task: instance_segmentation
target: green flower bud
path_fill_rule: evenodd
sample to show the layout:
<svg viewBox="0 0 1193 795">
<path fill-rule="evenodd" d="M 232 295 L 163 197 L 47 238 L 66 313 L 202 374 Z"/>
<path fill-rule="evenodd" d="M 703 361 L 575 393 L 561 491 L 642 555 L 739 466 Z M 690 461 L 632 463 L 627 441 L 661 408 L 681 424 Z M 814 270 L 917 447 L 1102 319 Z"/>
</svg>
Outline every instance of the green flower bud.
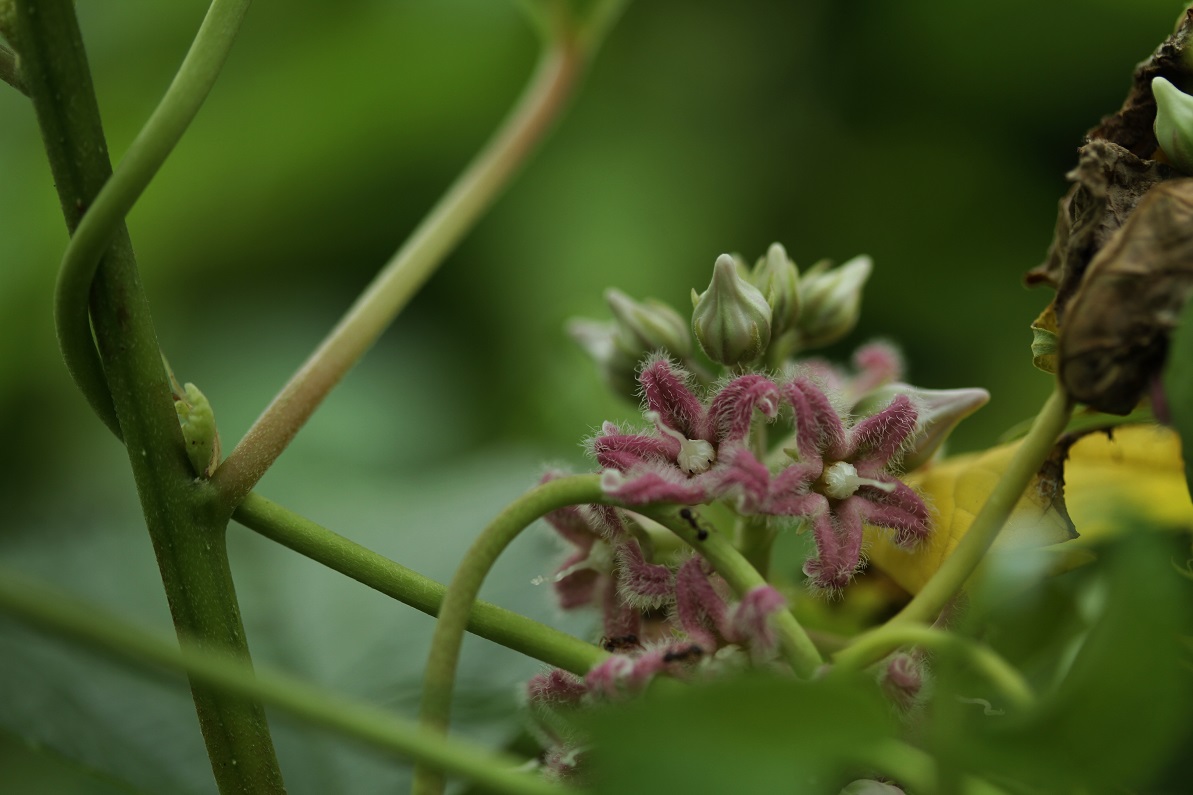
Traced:
<svg viewBox="0 0 1193 795">
<path fill-rule="evenodd" d="M 696 301 L 693 313 L 692 327 L 700 346 L 713 361 L 729 366 L 750 363 L 764 354 L 771 339 L 771 308 L 763 294 L 742 276 L 732 255 L 723 254 L 716 260 L 713 277 L 709 287 Z"/>
<path fill-rule="evenodd" d="M 763 294 L 772 309 L 771 321 L 772 335 L 776 337 L 796 326 L 800 312 L 799 276 L 797 268 L 782 245 L 776 242 L 771 245 L 766 255 L 757 262 L 751 275 L 751 281 Z"/>
<path fill-rule="evenodd" d="M 626 350 L 624 336 L 616 321 L 604 322 L 580 318 L 567 321 L 566 331 L 597 365 L 602 379 L 615 394 L 634 400 L 637 392 L 637 367 L 643 351 Z"/>
<path fill-rule="evenodd" d="M 648 299 L 638 303 L 625 294 L 615 289 L 605 291 L 605 299 L 617 320 L 619 330 L 626 345 L 643 354 L 665 349 L 681 359 L 690 356 L 692 351 L 691 333 L 683 317 L 670 306 L 654 299 Z"/>
<path fill-rule="evenodd" d="M 209 477 L 219 463 L 221 455 L 219 437 L 212 409 L 209 402 L 200 390 L 192 383 L 186 383 L 183 387 L 183 395 L 176 395 L 175 404 L 176 411 L 181 427 L 188 457 L 194 470 L 199 477 Z"/>
<path fill-rule="evenodd" d="M 1152 89 L 1157 108 L 1154 130 L 1158 143 L 1171 164 L 1187 174 L 1193 174 L 1193 96 L 1184 93 L 1164 77 L 1155 77 L 1152 81 Z"/>
<path fill-rule="evenodd" d="M 800 344 L 804 349 L 828 345 L 847 335 L 856 325 L 860 312 L 861 291 L 872 270 L 872 260 L 867 256 L 861 255 L 830 271 L 830 262 L 823 261 L 812 267 L 800 280 L 800 293 L 801 307 L 797 325 L 800 333 Z"/>
</svg>

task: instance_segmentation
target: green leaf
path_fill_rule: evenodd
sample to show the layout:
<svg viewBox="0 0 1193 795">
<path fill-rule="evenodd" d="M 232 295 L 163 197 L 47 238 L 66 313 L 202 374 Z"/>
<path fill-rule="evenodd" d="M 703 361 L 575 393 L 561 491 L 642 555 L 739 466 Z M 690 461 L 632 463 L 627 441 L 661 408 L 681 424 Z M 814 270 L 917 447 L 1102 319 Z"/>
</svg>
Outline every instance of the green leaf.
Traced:
<svg viewBox="0 0 1193 795">
<path fill-rule="evenodd" d="M 1045 588 L 1045 599 L 1021 599 L 1016 610 L 984 624 L 985 634 L 1023 656 L 1029 641 L 1049 645 L 1047 678 L 1037 676 L 1037 686 L 1044 691 L 1038 709 L 1020 719 L 983 708 L 981 686 L 964 672 L 942 670 L 937 692 L 933 752 L 958 770 L 976 774 L 996 783 L 1013 782 L 1047 792 L 1147 790 L 1189 743 L 1188 715 L 1193 708 L 1193 680 L 1182 640 L 1193 631 L 1193 585 L 1174 568 L 1171 561 L 1186 559 L 1188 540 L 1146 532 L 1149 528 L 1135 527 L 1136 532 L 1100 550 L 1098 563 L 1067 576 L 1071 602 L 1057 599 L 1055 587 Z"/>
<path fill-rule="evenodd" d="M 592 761 L 595 792 L 605 795 L 657 795 L 661 793 L 724 793 L 770 795 L 775 792 L 836 793 L 859 772 L 850 767 L 859 750 L 894 735 L 891 712 L 871 680 L 799 682 L 760 675 L 649 696 L 626 705 L 605 708 L 585 720 L 593 739 Z"/>
<path fill-rule="evenodd" d="M 1180 435 L 1186 463 L 1185 472 L 1191 495 L 1193 495 L 1193 473 L 1188 464 L 1189 451 L 1193 450 L 1193 300 L 1186 302 L 1179 324 L 1172 336 L 1163 378 L 1164 389 L 1172 422 Z"/>
</svg>

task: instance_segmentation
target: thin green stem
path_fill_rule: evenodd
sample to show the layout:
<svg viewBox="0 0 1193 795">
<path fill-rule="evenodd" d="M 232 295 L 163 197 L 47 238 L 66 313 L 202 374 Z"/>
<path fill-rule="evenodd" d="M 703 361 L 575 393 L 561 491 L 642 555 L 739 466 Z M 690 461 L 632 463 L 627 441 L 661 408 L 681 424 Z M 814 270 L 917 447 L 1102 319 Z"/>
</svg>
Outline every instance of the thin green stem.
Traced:
<svg viewBox="0 0 1193 795">
<path fill-rule="evenodd" d="M 971 576 L 995 540 L 1022 494 L 1045 461 L 1066 424 L 1071 412 L 1069 401 L 1058 383 L 1050 395 L 1032 427 L 958 546 L 914 598 L 888 624 L 894 626 L 915 623 L 931 623 Z"/>
<path fill-rule="evenodd" d="M 706 537 L 701 537 L 701 533 L 678 515 L 676 509 L 666 506 L 633 507 L 633 511 L 662 524 L 677 535 L 709 561 L 715 571 L 723 577 L 734 592 L 740 596 L 755 588 L 768 585 L 765 579 L 721 532 L 709 531 Z M 796 674 L 804 678 L 811 678 L 824 662 L 814 643 L 791 612 L 785 610 L 777 613 L 772 620 L 784 656 Z"/>
<path fill-rule="evenodd" d="M 220 510 L 216 492 L 207 483 L 196 483 L 186 454 L 153 324 L 125 226 L 110 208 L 123 201 L 127 189 L 104 187 L 112 172 L 73 0 L 16 0 L 12 42 L 21 55 L 22 73 L 32 99 L 68 227 L 87 226 L 91 246 L 107 248 L 93 284 L 82 266 L 67 266 L 68 279 L 81 278 L 79 291 L 71 293 L 80 305 L 66 307 L 86 330 L 88 292 L 99 356 L 88 359 L 94 367 L 91 398 L 108 425 L 123 436 L 177 634 L 188 642 L 225 650 L 248 664 L 249 656 L 224 544 L 228 513 Z M 285 789 L 261 704 L 212 689 L 195 679 L 191 690 L 220 793 L 282 793 Z M 79 219 L 94 201 L 105 221 Z M 92 342 L 85 333 L 71 343 L 76 354 Z M 210 33 L 194 46 L 211 44 Z M 167 99 L 182 90 L 175 85 Z"/>
<path fill-rule="evenodd" d="M 431 616 L 438 615 L 447 587 L 254 493 L 250 493 L 233 514 L 233 518 L 252 530 L 361 583 Z M 582 675 L 608 656 L 606 652 L 587 642 L 503 608 L 478 600 L 470 608 L 467 631 L 553 666 Z"/>
<path fill-rule="evenodd" d="M 208 95 L 228 55 L 250 0 L 214 0 L 179 70 L 165 95 L 129 148 L 119 166 L 91 203 L 79 198 L 80 210 L 89 204 L 68 246 L 59 272 L 55 298 L 55 319 L 60 347 L 68 369 L 95 412 L 118 437 L 121 433 L 102 366 L 93 343 L 87 308 L 89 291 L 103 254 L 118 235 L 125 234 L 123 220 L 180 139 Z"/>
<path fill-rule="evenodd" d="M 776 534 L 775 529 L 766 521 L 766 517 L 752 516 L 740 516 L 735 525 L 736 547 L 750 564 L 765 578 L 769 571 L 772 550 Z"/>
<path fill-rule="evenodd" d="M 17 58 L 14 52 L 5 46 L 0 45 L 0 80 L 8 84 L 23 94 L 28 95 L 28 92 L 21 77 Z"/>
<path fill-rule="evenodd" d="M 7 571 L 0 571 L 0 610 L 34 626 L 86 644 L 101 651 L 144 667 L 161 667 L 186 673 L 192 682 L 200 682 L 226 696 L 270 704 L 312 724 L 353 737 L 384 750 L 475 782 L 486 789 L 511 795 L 560 795 L 568 791 L 536 776 L 514 771 L 521 760 L 492 752 L 467 742 L 445 738 L 375 707 L 343 698 L 278 671 L 254 670 L 239 658 L 220 650 L 200 647 L 184 640 L 182 649 L 77 599 Z M 243 760 L 233 759 L 234 766 Z"/>
<path fill-rule="evenodd" d="M 970 669 L 984 677 L 1013 710 L 1028 711 L 1035 702 L 1035 697 L 1025 678 L 1005 660 L 990 648 L 954 633 L 923 626 L 907 625 L 882 628 L 859 639 L 835 658 L 834 674 L 854 669 L 857 661 L 869 660 L 882 650 L 907 646 L 916 646 L 960 660 Z"/>
<path fill-rule="evenodd" d="M 420 710 L 420 723 L 426 730 L 446 734 L 450 718 L 452 696 L 463 636 L 483 581 L 502 552 L 531 522 L 563 506 L 610 502 L 600 487 L 598 475 L 579 475 L 555 479 L 535 487 L 504 509 L 481 533 L 465 555 L 446 591 L 440 610 L 425 671 Z M 441 792 L 443 787 L 442 775 L 426 766 L 416 766 L 413 792 L 422 795 Z"/>
<path fill-rule="evenodd" d="M 923 795 L 928 795 L 941 791 L 937 763 L 928 753 L 908 743 L 893 739 L 883 741 L 862 747 L 858 754 L 858 761 L 897 783 L 903 789 Z M 1003 790 L 981 779 L 971 776 L 965 776 L 960 779 L 959 795 L 1006 795 Z"/>
<path fill-rule="evenodd" d="M 1032 479 L 1039 471 L 1069 419 L 1072 407 L 1058 383 L 1042 408 L 1032 427 L 1016 451 L 1008 467 L 983 505 L 968 531 L 951 554 L 914 598 L 884 626 L 858 636 L 849 648 L 837 655 L 838 663 L 857 668 L 881 658 L 893 648 L 889 642 L 882 644 L 872 642 L 869 638 L 889 628 L 932 623 L 948 603 L 961 589 L 980 563 L 1001 530 L 1014 507 Z M 865 655 L 852 651 L 853 646 L 863 646 L 868 650 Z"/>
<path fill-rule="evenodd" d="M 570 43 L 547 46 L 534 76 L 511 115 L 314 352 L 285 385 L 212 477 L 230 505 L 238 504 L 256 484 L 344 375 L 366 352 L 506 186 L 562 110 L 578 79 L 584 59 L 581 49 Z"/>
</svg>

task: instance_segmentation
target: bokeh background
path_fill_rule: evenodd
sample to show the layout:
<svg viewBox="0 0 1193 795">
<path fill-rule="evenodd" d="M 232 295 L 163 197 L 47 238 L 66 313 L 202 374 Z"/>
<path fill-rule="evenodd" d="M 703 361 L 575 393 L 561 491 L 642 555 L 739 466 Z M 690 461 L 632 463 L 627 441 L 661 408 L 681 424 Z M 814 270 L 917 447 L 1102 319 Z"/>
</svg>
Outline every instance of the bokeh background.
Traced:
<svg viewBox="0 0 1193 795">
<path fill-rule="evenodd" d="M 995 3 L 642 0 L 630 4 L 569 111 L 535 159 L 319 413 L 261 485 L 263 493 L 432 576 L 447 579 L 472 536 L 501 506 L 535 481 L 545 462 L 587 467 L 579 442 L 605 419 L 632 419 L 637 409 L 605 393 L 593 368 L 562 331 L 567 317 L 608 317 L 600 295 L 607 286 L 687 308 L 690 288 L 704 289 L 718 253 L 737 250 L 752 260 L 777 239 L 801 266 L 866 253 L 876 260 L 858 331 L 829 352 L 844 359 L 859 342 L 882 336 L 903 346 L 913 382 L 929 387 L 983 386 L 994 399 L 954 435 L 953 450 L 977 449 L 1035 412 L 1050 384 L 1030 363 L 1028 324 L 1051 296 L 1021 287 L 1021 275 L 1046 254 L 1064 181 L 1084 131 L 1121 104 L 1133 67 L 1170 31 L 1183 3 L 1168 0 L 1000 0 Z M 211 400 L 229 448 L 498 124 L 534 65 L 537 40 L 514 2 L 487 0 L 260 1 L 250 11 L 224 75 L 190 131 L 128 219 L 162 342 L 180 379 L 197 382 Z M 5 450 L 0 492 L 0 559 L 165 633 L 170 625 L 122 453 L 74 390 L 58 357 L 51 319 L 52 280 L 67 239 L 28 101 L 0 84 L 0 434 Z M 187 695 L 175 679 L 149 680 L 0 620 L 0 766 L 65 777 L 55 787 L 101 792 L 110 773 L 144 792 L 213 792 Z M 232 556 L 257 659 L 411 714 L 430 621 L 233 527 Z M 118 159 L 165 89 L 206 9 L 204 2 L 78 4 L 113 157 Z M 404 775 L 399 766 L 279 720 L 279 742 L 293 792 L 391 792 Z M 477 643 L 463 673 L 464 730 L 495 743 L 517 726 L 515 688 L 537 665 Z M 557 550 L 542 531 L 519 542 L 485 595 L 579 633 L 590 624 L 558 615 L 533 579 L 549 572 Z M 32 752 L 16 734 L 43 744 Z"/>
</svg>

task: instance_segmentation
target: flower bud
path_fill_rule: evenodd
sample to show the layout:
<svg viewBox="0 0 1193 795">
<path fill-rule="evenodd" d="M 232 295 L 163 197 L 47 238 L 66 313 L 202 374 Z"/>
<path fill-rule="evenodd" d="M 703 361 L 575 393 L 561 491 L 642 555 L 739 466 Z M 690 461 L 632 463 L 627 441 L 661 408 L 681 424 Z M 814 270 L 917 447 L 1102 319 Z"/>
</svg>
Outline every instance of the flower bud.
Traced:
<svg viewBox="0 0 1193 795">
<path fill-rule="evenodd" d="M 605 298 L 616 319 L 623 346 L 645 354 L 663 349 L 682 359 L 690 356 L 692 351 L 691 332 L 682 316 L 667 304 L 653 299 L 637 302 L 624 293 L 615 289 L 605 291 Z"/>
<path fill-rule="evenodd" d="M 896 396 L 903 394 L 909 396 L 917 412 L 916 429 L 909 437 L 899 469 L 910 472 L 928 462 L 959 423 L 987 403 L 990 396 L 986 390 L 979 388 L 944 390 L 923 389 L 904 383 L 894 383 L 879 388 L 870 393 L 853 407 L 853 413 L 860 417 L 870 415 L 889 404 Z"/>
<path fill-rule="evenodd" d="M 638 389 L 637 372 L 639 358 L 647 352 L 627 350 L 624 337 L 616 321 L 604 322 L 581 318 L 573 318 L 566 323 L 566 331 L 597 365 L 602 379 L 615 394 L 634 400 Z"/>
<path fill-rule="evenodd" d="M 195 472 L 199 477 L 208 478 L 220 461 L 220 443 L 213 412 L 209 402 L 200 390 L 192 383 L 186 383 L 183 387 L 183 394 L 176 397 L 175 404 L 176 412 L 180 423 L 188 457 Z"/>
<path fill-rule="evenodd" d="M 773 336 L 777 337 L 796 325 L 800 311 L 799 277 L 798 270 L 782 245 L 776 242 L 771 245 L 765 257 L 758 261 L 751 275 L 751 281 L 763 294 L 772 309 L 771 322 Z"/>
<path fill-rule="evenodd" d="M 698 297 L 693 314 L 692 328 L 702 349 L 715 362 L 729 366 L 749 363 L 760 357 L 766 350 L 771 338 L 771 308 L 763 294 L 742 276 L 732 255 L 723 254 L 715 261 L 713 278 L 708 289 Z"/>
<path fill-rule="evenodd" d="M 1158 143 L 1171 164 L 1187 174 L 1193 174 L 1193 96 L 1184 93 L 1165 78 L 1157 76 L 1152 81 L 1152 89 L 1157 109 L 1154 125 L 1154 130 Z"/>
<path fill-rule="evenodd" d="M 831 270 L 827 261 L 822 261 L 809 270 L 800 281 L 801 308 L 798 323 L 802 348 L 822 347 L 840 339 L 854 329 L 860 313 L 861 291 L 872 270 L 872 260 L 867 256 L 861 255 L 850 260 L 839 267 Z"/>
</svg>

